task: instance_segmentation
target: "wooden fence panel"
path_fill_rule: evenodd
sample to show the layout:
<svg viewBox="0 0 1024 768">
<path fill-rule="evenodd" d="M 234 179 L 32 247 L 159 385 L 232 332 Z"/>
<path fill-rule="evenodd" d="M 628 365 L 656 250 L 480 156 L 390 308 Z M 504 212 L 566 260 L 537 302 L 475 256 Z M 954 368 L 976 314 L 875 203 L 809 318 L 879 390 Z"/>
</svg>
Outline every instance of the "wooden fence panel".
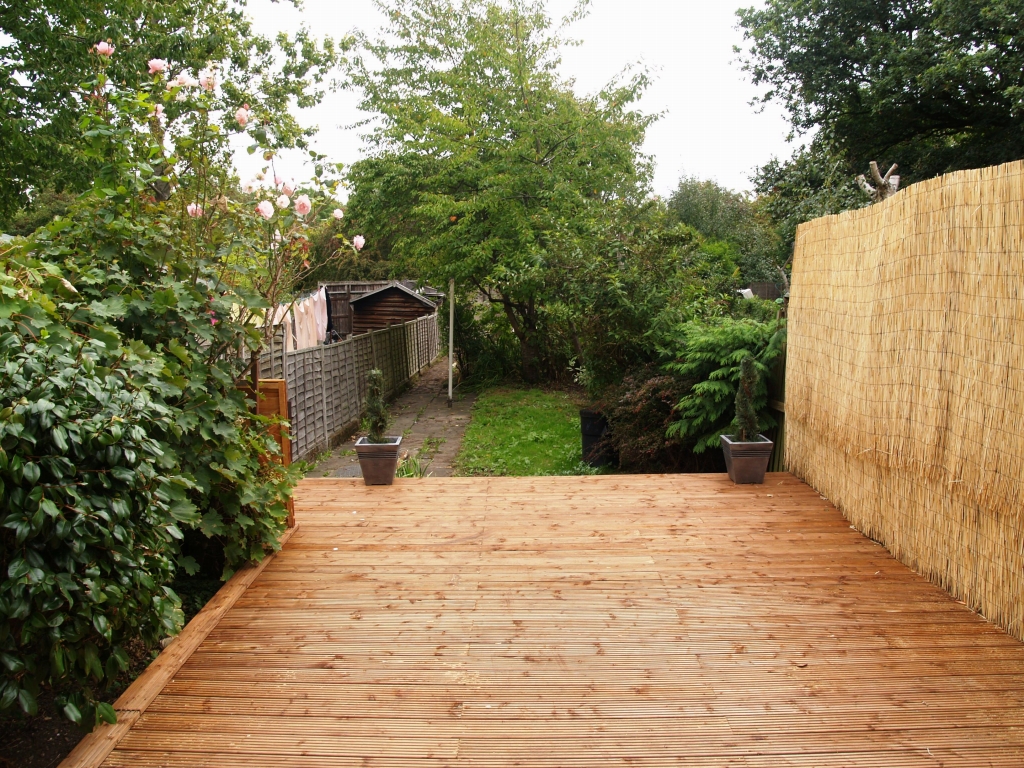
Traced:
<svg viewBox="0 0 1024 768">
<path fill-rule="evenodd" d="M 435 360 L 439 350 L 438 316 L 435 314 L 331 344 L 285 353 L 280 338 L 261 353 L 260 368 L 261 376 L 268 377 L 272 374 L 286 382 L 291 425 L 291 452 L 296 460 L 308 459 L 329 447 L 333 439 L 361 417 L 366 397 L 366 375 L 375 367 L 384 371 L 386 396 L 393 397 L 413 377 Z"/>
</svg>

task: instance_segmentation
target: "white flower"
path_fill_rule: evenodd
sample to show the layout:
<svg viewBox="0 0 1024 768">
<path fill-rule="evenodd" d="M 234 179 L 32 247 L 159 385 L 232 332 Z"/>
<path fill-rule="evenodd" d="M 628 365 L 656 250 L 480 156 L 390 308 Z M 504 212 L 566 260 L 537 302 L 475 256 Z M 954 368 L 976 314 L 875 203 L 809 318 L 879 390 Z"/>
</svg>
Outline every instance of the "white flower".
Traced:
<svg viewBox="0 0 1024 768">
<path fill-rule="evenodd" d="M 281 209 L 285 209 L 289 207 L 290 203 L 290 198 L 286 195 L 282 194 L 277 198 L 276 203 L 277 207 Z"/>
<path fill-rule="evenodd" d="M 336 207 L 332 214 L 334 219 L 338 220 L 342 219 L 344 214 L 342 209 Z"/>
</svg>

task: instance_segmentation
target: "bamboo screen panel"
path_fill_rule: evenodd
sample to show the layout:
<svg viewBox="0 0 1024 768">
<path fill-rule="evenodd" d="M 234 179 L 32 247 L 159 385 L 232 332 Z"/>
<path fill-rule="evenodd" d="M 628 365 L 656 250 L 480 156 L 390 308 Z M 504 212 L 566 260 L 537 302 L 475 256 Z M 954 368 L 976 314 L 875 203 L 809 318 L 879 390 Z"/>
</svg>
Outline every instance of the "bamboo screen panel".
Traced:
<svg viewBox="0 0 1024 768">
<path fill-rule="evenodd" d="M 1019 638 L 1024 639 L 1024 177 L 1024 162 L 955 173 L 911 186 L 884 202 L 864 209 L 818 219 L 799 227 L 794 258 L 787 363 L 787 461 L 789 468 L 834 502 L 860 530 L 885 545 L 898 557 Z"/>
</svg>

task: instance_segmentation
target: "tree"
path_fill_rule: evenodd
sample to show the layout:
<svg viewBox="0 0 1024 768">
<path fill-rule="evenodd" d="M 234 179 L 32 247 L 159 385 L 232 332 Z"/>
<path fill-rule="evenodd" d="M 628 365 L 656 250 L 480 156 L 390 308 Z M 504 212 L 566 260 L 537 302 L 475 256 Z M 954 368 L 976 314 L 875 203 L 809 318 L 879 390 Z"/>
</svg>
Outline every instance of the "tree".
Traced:
<svg viewBox="0 0 1024 768">
<path fill-rule="evenodd" d="M 241 0 L 176 0 L 167 3 L 132 0 L 42 0 L 33 3 L 17 2 L 0 4 L 0 31 L 10 40 L 0 47 L 0 227 L 7 227 L 18 209 L 30 204 L 38 195 L 88 190 L 97 168 L 82 152 L 79 122 L 86 113 L 91 95 L 81 91 L 79 84 L 91 78 L 99 55 L 89 48 L 100 41 L 110 41 L 116 51 L 106 70 L 112 84 L 122 88 L 139 87 L 150 81 L 148 61 L 160 58 L 172 73 L 215 67 L 226 127 L 239 104 L 248 103 L 263 130 L 262 143 L 271 147 L 303 145 L 310 132 L 301 128 L 289 110 L 293 103 L 308 107 L 323 97 L 323 82 L 338 61 L 340 49 L 330 38 L 318 43 L 306 29 L 292 37 L 280 33 L 274 41 L 254 33 Z M 186 110 L 169 103 L 166 117 L 173 122 Z"/>
<path fill-rule="evenodd" d="M 772 160 L 757 170 L 753 179 L 760 209 L 775 225 L 781 244 L 780 262 L 787 262 L 792 252 L 796 230 L 799 224 L 819 217 L 865 206 L 870 203 L 870 199 L 857 185 L 847 158 L 819 135 L 809 145 L 801 146 L 788 161 Z"/>
<path fill-rule="evenodd" d="M 745 66 L 755 83 L 768 86 L 763 102 L 778 101 L 787 109 L 796 132 L 817 130 L 847 163 L 846 174 L 862 173 L 872 159 L 885 166 L 898 161 L 906 183 L 960 169 L 980 167 L 1024 158 L 1024 50 L 1020 36 L 1024 3 L 1017 0 L 771 0 L 762 9 L 748 8 L 738 13 L 750 46 Z"/>
<path fill-rule="evenodd" d="M 390 20 L 385 39 L 359 38 L 363 54 L 352 61 L 350 80 L 363 91 L 362 108 L 377 117 L 370 138 L 375 154 L 353 169 L 354 190 L 349 215 L 378 227 L 368 234 L 393 243 L 393 256 L 413 263 L 424 277 L 443 285 L 452 277 L 501 309 L 519 341 L 524 379 L 535 381 L 547 366 L 548 309 L 562 278 L 553 267 L 555 234 L 586 230 L 611 200 L 637 198 L 644 190 L 648 169 L 637 151 L 652 118 L 632 109 L 647 81 L 643 73 L 611 84 L 596 96 L 580 97 L 557 74 L 559 48 L 567 42 L 552 25 L 541 2 L 480 0 L 399 0 L 379 4 Z"/>
<path fill-rule="evenodd" d="M 691 226 L 710 239 L 733 244 L 739 249 L 737 261 L 746 280 L 777 281 L 776 264 L 782 254 L 779 239 L 770 220 L 756 200 L 752 200 L 746 195 L 731 191 L 710 180 L 701 180 L 694 177 L 683 177 L 667 203 L 670 220 Z"/>
</svg>

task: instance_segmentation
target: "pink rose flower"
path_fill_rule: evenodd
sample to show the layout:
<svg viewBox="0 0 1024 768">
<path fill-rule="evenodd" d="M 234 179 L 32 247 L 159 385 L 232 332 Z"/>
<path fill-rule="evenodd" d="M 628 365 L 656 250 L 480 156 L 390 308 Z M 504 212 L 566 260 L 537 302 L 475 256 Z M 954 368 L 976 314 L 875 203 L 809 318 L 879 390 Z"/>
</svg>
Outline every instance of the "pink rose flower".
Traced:
<svg viewBox="0 0 1024 768">
<path fill-rule="evenodd" d="M 284 182 L 282 185 L 282 191 L 284 195 L 291 196 L 294 194 L 295 190 L 294 182 Z"/>
<path fill-rule="evenodd" d="M 248 109 L 244 107 L 240 107 L 235 114 L 235 119 L 239 126 L 244 128 L 250 120 L 250 113 Z"/>
<path fill-rule="evenodd" d="M 266 219 L 272 218 L 274 214 L 274 205 L 268 200 L 264 200 L 256 206 L 256 213 Z"/>
<path fill-rule="evenodd" d="M 290 198 L 286 195 L 282 194 L 277 198 L 276 203 L 277 207 L 283 210 L 289 207 L 290 203 Z"/>
<path fill-rule="evenodd" d="M 148 61 L 149 73 L 151 75 L 164 72 L 167 68 L 168 64 L 166 60 L 155 58 Z"/>
<path fill-rule="evenodd" d="M 295 210 L 298 215 L 303 216 L 307 215 L 311 210 L 311 201 L 307 195 L 302 195 L 295 199 Z"/>
<path fill-rule="evenodd" d="M 280 187 L 284 184 L 284 180 L 279 176 L 275 175 L 274 181 L 275 185 L 275 186 Z"/>
<path fill-rule="evenodd" d="M 193 218 L 198 218 L 203 216 L 204 212 L 202 207 L 196 203 L 191 203 L 187 206 L 186 210 L 189 216 Z"/>
<path fill-rule="evenodd" d="M 334 219 L 338 220 L 342 219 L 344 214 L 342 209 L 336 207 L 332 214 Z"/>
<path fill-rule="evenodd" d="M 98 54 L 109 58 L 114 52 L 114 46 L 108 42 L 104 41 L 101 41 L 94 46 L 93 50 Z"/>
<path fill-rule="evenodd" d="M 197 87 L 200 83 L 182 70 L 176 77 L 172 84 L 182 87 Z"/>
<path fill-rule="evenodd" d="M 360 235 L 356 235 L 352 240 L 352 244 L 354 248 L 358 251 L 362 249 L 365 245 L 365 238 Z"/>
<path fill-rule="evenodd" d="M 217 82 L 215 73 L 209 70 L 202 70 L 199 74 L 198 84 L 204 89 L 211 92 L 216 86 Z"/>
<path fill-rule="evenodd" d="M 161 104 L 157 104 L 154 108 L 154 114 L 159 117 L 163 116 L 164 112 L 164 106 Z"/>
</svg>

